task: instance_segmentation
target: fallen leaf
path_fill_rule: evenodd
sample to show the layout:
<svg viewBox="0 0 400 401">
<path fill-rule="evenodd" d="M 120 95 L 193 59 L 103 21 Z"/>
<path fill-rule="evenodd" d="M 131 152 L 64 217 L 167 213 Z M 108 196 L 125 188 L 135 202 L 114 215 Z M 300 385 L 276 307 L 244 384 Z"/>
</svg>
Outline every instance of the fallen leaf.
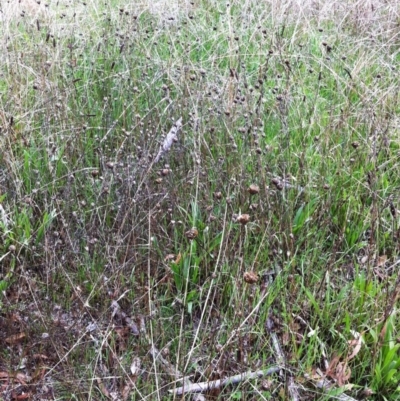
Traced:
<svg viewBox="0 0 400 401">
<path fill-rule="evenodd" d="M 16 394 L 12 394 L 12 399 L 15 400 L 23 400 L 28 399 L 32 397 L 32 393 L 28 392 L 29 393 L 24 393 L 17 395 Z"/>
<path fill-rule="evenodd" d="M 9 378 L 9 374 L 6 372 L 0 372 L 0 380 L 3 379 L 7 379 Z"/>
<path fill-rule="evenodd" d="M 337 381 L 338 386 L 341 387 L 350 379 L 351 375 L 351 369 L 348 367 L 347 362 L 344 362 L 340 361 L 340 357 L 338 356 L 334 356 L 330 362 L 326 372 L 326 376 L 331 378 Z"/>
<path fill-rule="evenodd" d="M 36 360 L 46 360 L 49 358 L 46 355 L 42 354 L 33 354 L 33 358 Z"/>
<path fill-rule="evenodd" d="M 18 382 L 22 385 L 27 385 L 27 383 L 31 381 L 31 377 L 24 374 L 23 373 L 11 374 L 7 372 L 0 372 L 0 380 L 10 380 L 8 379 L 14 380 Z"/>
<path fill-rule="evenodd" d="M 15 334 L 10 336 L 5 339 L 6 343 L 13 345 L 18 343 L 22 341 L 26 336 L 27 335 L 23 332 L 21 333 Z"/>
<path fill-rule="evenodd" d="M 110 398 L 110 393 L 106 387 L 101 379 L 102 378 L 97 377 L 97 381 L 99 389 L 100 389 L 104 396 L 107 396 L 105 397 Z"/>
<path fill-rule="evenodd" d="M 132 376 L 127 378 L 129 379 L 127 383 L 124 387 L 122 391 L 122 400 L 125 401 L 129 398 L 130 393 L 131 393 L 135 386 L 135 382 L 137 378 L 137 376 Z"/>
<path fill-rule="evenodd" d="M 182 257 L 181 253 L 179 252 L 174 262 L 174 264 L 178 264 L 180 261 Z"/>
<path fill-rule="evenodd" d="M 355 357 L 359 352 L 361 348 L 362 342 L 362 336 L 358 333 L 357 332 L 358 336 L 357 335 L 355 339 L 349 341 L 349 345 L 352 346 L 354 346 L 352 353 L 347 357 L 347 361 L 349 361 Z"/>
<path fill-rule="evenodd" d="M 326 371 L 326 376 L 331 378 L 336 379 L 336 373 L 337 365 L 338 365 L 340 361 L 340 357 L 336 356 L 334 356 L 329 363 L 328 367 Z"/>
<path fill-rule="evenodd" d="M 339 362 L 336 368 L 336 373 L 335 378 L 337 381 L 339 387 L 343 386 L 345 382 L 349 380 L 351 376 L 351 369 L 348 367 L 346 362 Z"/>
<path fill-rule="evenodd" d="M 175 254 L 167 254 L 164 258 L 164 260 L 165 262 L 175 259 Z"/>
<path fill-rule="evenodd" d="M 383 256 L 379 256 L 377 260 L 377 267 L 381 267 L 385 265 L 387 260 L 387 256 L 385 255 L 381 255 Z"/>
</svg>

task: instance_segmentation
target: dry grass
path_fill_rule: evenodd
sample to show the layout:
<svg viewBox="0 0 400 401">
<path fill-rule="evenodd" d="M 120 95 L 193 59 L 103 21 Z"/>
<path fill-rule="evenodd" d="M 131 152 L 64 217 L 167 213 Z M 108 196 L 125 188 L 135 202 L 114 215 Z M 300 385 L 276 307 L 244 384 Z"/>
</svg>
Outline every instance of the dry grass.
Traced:
<svg viewBox="0 0 400 401">
<path fill-rule="evenodd" d="M 371 400 L 396 399 L 400 371 L 396 338 L 398 283 L 399 108 L 398 75 L 399 6 L 396 2 L 260 1 L 206 1 L 104 2 L 70 0 L 55 2 L 6 2 L 1 5 L 0 66 L 0 237 L 0 390 L 4 400 L 27 399 L 130 400 L 175 399 L 168 391 L 181 385 L 181 376 L 193 383 L 264 369 L 277 363 L 277 343 L 281 346 L 290 379 L 275 375 L 266 380 L 250 380 L 205 394 L 207 399 L 295 399 L 288 383 L 293 382 L 302 400 L 333 398 L 316 387 L 319 378 L 328 378 L 337 389 L 359 399 L 371 390 Z M 181 116 L 184 126 L 172 143 L 168 133 Z M 168 141 L 168 150 L 158 163 L 157 153 Z"/>
</svg>

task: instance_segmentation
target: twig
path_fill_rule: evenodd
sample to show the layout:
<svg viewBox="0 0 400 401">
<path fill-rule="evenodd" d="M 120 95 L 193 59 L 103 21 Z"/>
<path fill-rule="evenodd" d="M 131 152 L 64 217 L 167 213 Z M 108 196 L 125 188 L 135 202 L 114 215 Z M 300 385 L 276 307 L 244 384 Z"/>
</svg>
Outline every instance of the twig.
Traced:
<svg viewBox="0 0 400 401">
<path fill-rule="evenodd" d="M 231 384 L 236 384 L 243 381 L 262 377 L 271 375 L 280 371 L 282 367 L 278 366 L 274 366 L 266 370 L 262 370 L 254 372 L 248 372 L 241 374 L 229 377 L 225 379 L 221 380 L 222 379 L 207 382 L 195 383 L 188 386 L 180 387 L 170 390 L 169 392 L 176 395 L 181 395 L 185 393 L 196 393 L 203 392 L 224 387 Z"/>
<path fill-rule="evenodd" d="M 283 366 L 286 366 L 286 361 L 285 356 L 281 348 L 278 337 L 275 332 L 272 331 L 268 334 L 270 334 L 272 342 L 275 352 L 277 356 L 277 362 Z M 298 401 L 300 400 L 300 396 L 298 390 L 298 388 L 294 381 L 293 377 L 289 374 L 288 381 L 288 385 L 287 387 L 292 401 Z M 282 374 L 282 371 L 279 373 Z"/>
<path fill-rule="evenodd" d="M 178 381 L 182 381 L 184 385 L 175 390 L 169 390 L 173 392 L 179 389 L 185 389 L 181 392 L 176 392 L 176 394 L 183 394 L 183 392 L 187 392 L 187 389 L 195 385 L 187 378 L 174 366 L 163 357 L 158 349 L 152 344 L 150 352 L 154 360 L 157 361 L 162 365 L 164 369 L 171 377 L 175 377 Z M 198 394 L 194 400 L 197 401 L 206 401 L 202 394 Z"/>
</svg>

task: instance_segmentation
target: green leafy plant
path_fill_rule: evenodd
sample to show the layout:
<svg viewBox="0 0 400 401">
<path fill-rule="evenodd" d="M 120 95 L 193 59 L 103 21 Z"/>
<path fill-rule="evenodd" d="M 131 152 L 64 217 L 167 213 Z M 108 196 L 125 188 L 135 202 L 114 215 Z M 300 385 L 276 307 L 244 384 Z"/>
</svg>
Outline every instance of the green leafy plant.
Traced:
<svg viewBox="0 0 400 401">
<path fill-rule="evenodd" d="M 396 399 L 400 393 L 400 344 L 396 336 L 395 324 L 396 322 L 396 311 L 392 311 L 383 323 L 379 324 L 376 329 L 370 328 L 368 334 L 373 343 L 370 346 L 375 355 L 373 370 L 373 378 L 370 386 L 376 393 L 381 395 L 383 399 Z"/>
</svg>

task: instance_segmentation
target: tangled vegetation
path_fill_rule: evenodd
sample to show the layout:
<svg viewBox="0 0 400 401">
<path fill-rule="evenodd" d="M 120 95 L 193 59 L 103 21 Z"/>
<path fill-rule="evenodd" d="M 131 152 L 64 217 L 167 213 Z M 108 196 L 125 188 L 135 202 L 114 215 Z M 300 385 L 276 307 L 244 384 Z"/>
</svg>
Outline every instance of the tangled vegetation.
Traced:
<svg viewBox="0 0 400 401">
<path fill-rule="evenodd" d="M 145 2 L 120 0 L 9 1 L 0 4 L 0 339 L 0 392 L 4 400 L 30 399 L 119 400 L 203 399 L 216 400 L 311 400 L 346 399 L 399 400 L 400 369 L 397 302 L 400 293 L 399 264 L 399 204 L 400 172 L 399 65 L 400 3 L 388 1 L 332 1 L 178 0 Z M 179 387 L 221 379 L 272 368 L 279 367 L 263 377 L 248 376 L 197 395 L 173 393 Z"/>
</svg>

